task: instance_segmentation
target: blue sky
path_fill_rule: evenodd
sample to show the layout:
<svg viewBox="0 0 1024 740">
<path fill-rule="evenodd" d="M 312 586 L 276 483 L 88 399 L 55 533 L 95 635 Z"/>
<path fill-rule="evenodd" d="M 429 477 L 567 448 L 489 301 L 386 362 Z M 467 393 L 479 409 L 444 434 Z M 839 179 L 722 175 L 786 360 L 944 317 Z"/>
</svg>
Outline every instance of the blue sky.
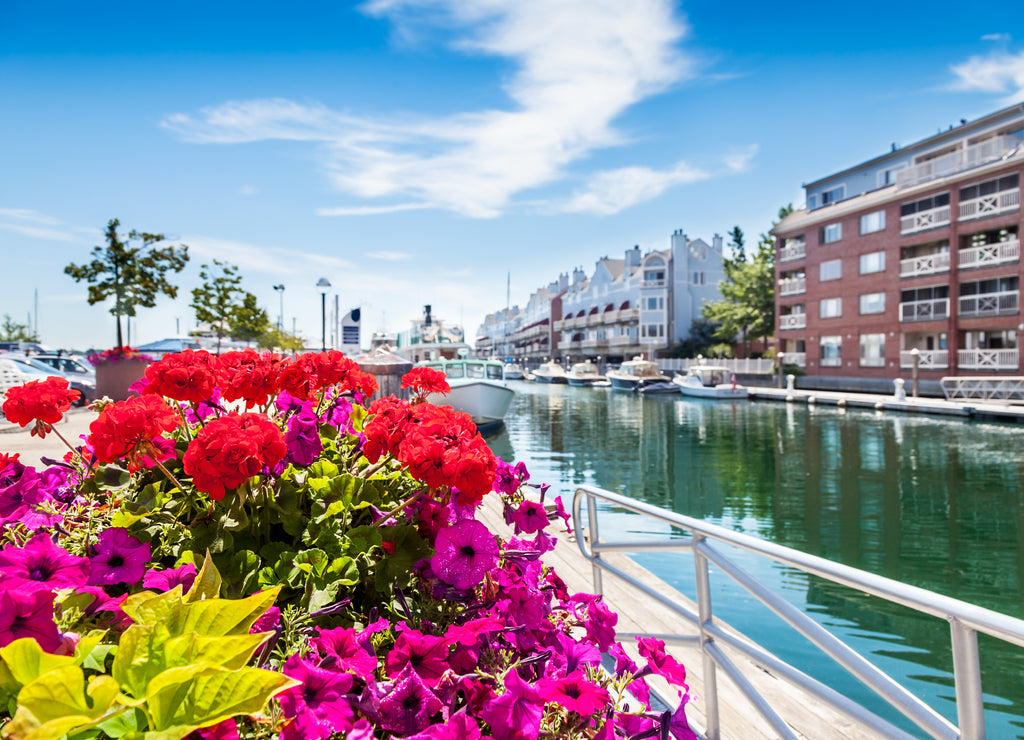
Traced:
<svg viewBox="0 0 1024 740">
<path fill-rule="evenodd" d="M 109 218 L 119 218 L 124 228 L 160 232 L 189 245 L 193 261 L 178 278 L 179 297 L 142 310 L 133 328 L 133 344 L 158 339 L 194 325 L 189 299 L 201 265 L 215 258 L 235 264 L 274 321 L 281 305 L 272 285 L 284 283 L 284 321 L 315 341 L 319 336 L 318 277 L 328 277 L 343 309 L 363 306 L 365 340 L 376 329 L 404 330 L 428 302 L 436 315 L 465 325 L 470 338 L 486 313 L 504 307 L 509 273 L 512 303 L 525 304 L 531 291 L 578 265 L 590 273 L 598 257 L 621 255 L 627 248 L 664 249 L 676 228 L 706 240 L 739 224 L 753 243 L 785 202 L 802 203 L 801 185 L 942 129 L 1024 99 L 1024 23 L 1011 12 L 974 12 L 962 3 L 925 2 L 840 4 L 632 0 L 379 0 L 363 3 L 199 2 L 155 3 L 1 0 L 0 11 L 0 244 L 4 277 L 0 312 L 25 322 L 39 294 L 38 328 L 44 342 L 56 347 L 111 346 L 115 336 L 107 306 L 86 306 L 86 288 L 62 274 L 64 264 L 86 261 Z"/>
</svg>

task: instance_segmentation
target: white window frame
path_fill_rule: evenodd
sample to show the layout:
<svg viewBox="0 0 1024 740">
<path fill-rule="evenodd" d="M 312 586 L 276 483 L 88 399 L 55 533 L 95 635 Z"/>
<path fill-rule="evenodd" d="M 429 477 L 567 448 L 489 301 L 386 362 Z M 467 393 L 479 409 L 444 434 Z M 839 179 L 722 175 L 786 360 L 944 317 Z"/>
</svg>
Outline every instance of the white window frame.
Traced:
<svg viewBox="0 0 1024 740">
<path fill-rule="evenodd" d="M 897 173 L 907 168 L 907 163 L 902 163 L 892 167 L 884 169 L 878 172 L 877 183 L 879 188 L 885 187 L 896 184 L 897 177 Z"/>
<path fill-rule="evenodd" d="M 819 341 L 819 362 L 822 367 L 837 367 L 842 365 L 842 335 L 835 335 L 833 336 L 822 336 Z M 834 356 L 826 356 L 825 350 L 830 348 L 834 349 Z M 828 354 L 833 355 L 830 351 Z"/>
<path fill-rule="evenodd" d="M 859 365 L 863 367 L 885 367 L 885 332 L 877 333 L 861 334 L 859 340 L 860 351 L 859 352 Z M 865 341 L 873 338 L 875 341 Z"/>
<path fill-rule="evenodd" d="M 824 191 L 821 192 L 821 200 L 823 206 L 838 202 L 846 198 L 846 187 L 844 183 Z M 826 197 L 833 193 L 839 193 L 838 197 Z"/>
<path fill-rule="evenodd" d="M 859 274 L 867 274 L 881 272 L 885 272 L 885 250 L 878 251 L 859 255 Z M 875 260 L 869 260 L 867 270 L 865 266 L 865 258 L 878 258 Z M 869 263 L 875 262 L 874 267 Z"/>
<path fill-rule="evenodd" d="M 842 259 L 835 259 L 819 263 L 819 282 L 825 282 L 842 279 Z"/>
<path fill-rule="evenodd" d="M 836 222 L 821 227 L 820 236 L 820 242 L 823 244 L 829 244 L 837 242 L 842 239 L 842 222 Z"/>
<path fill-rule="evenodd" d="M 876 292 L 878 293 L 862 294 L 859 297 L 859 311 L 860 315 L 879 314 L 885 312 L 885 292 Z"/>
<path fill-rule="evenodd" d="M 860 234 L 862 235 L 884 231 L 886 227 L 886 214 L 884 209 L 866 214 L 860 215 Z M 872 224 L 872 219 L 877 222 Z"/>
<path fill-rule="evenodd" d="M 842 316 L 842 298 L 829 298 L 827 299 L 821 299 L 819 303 L 819 319 L 838 318 Z M 835 313 L 831 312 L 832 307 L 835 307 Z M 828 307 L 828 312 L 825 308 Z"/>
</svg>

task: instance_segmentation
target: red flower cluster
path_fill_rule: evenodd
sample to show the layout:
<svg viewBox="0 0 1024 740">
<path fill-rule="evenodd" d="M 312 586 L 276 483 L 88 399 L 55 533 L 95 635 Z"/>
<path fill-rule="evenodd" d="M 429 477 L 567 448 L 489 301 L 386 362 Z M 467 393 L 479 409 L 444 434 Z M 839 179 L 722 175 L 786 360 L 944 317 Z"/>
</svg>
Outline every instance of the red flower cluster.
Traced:
<svg viewBox="0 0 1024 740">
<path fill-rule="evenodd" d="M 401 388 L 411 388 L 413 392 L 422 397 L 430 393 L 448 394 L 452 391 L 443 372 L 427 367 L 417 367 L 405 374 L 402 379 Z"/>
<path fill-rule="evenodd" d="M 358 364 L 338 350 L 330 350 L 326 352 L 304 354 L 282 368 L 279 380 L 279 388 L 302 400 L 314 400 L 319 392 L 331 386 L 338 386 L 341 392 L 349 391 L 361 393 L 366 396 L 372 395 L 378 388 L 374 376 L 361 370 Z"/>
<path fill-rule="evenodd" d="M 72 403 L 80 396 L 79 391 L 70 389 L 68 379 L 51 376 L 43 380 L 35 380 L 20 386 L 8 388 L 2 410 L 7 419 L 24 427 L 36 420 L 50 425 L 59 422 Z M 38 424 L 32 431 L 33 435 L 45 436 L 46 430 Z"/>
<path fill-rule="evenodd" d="M 192 476 L 195 487 L 215 500 L 222 500 L 228 488 L 236 488 L 266 467 L 273 467 L 283 459 L 287 451 L 284 437 L 280 429 L 263 415 L 256 413 L 229 414 L 209 422 L 189 445 L 183 459 L 185 472 Z"/>
<path fill-rule="evenodd" d="M 100 353 L 94 353 L 87 356 L 88 361 L 93 365 L 97 365 L 102 362 L 115 363 L 125 359 L 136 359 L 143 360 L 148 362 L 153 361 L 151 357 L 142 353 L 137 349 L 126 345 L 105 350 Z"/>
<path fill-rule="evenodd" d="M 165 432 L 171 431 L 181 424 L 180 416 L 160 398 L 150 395 L 134 397 L 106 406 L 95 421 L 91 422 L 89 442 L 97 459 L 102 462 L 114 462 L 127 457 L 129 470 L 134 471 L 147 466 L 148 458 L 155 456 L 165 459 L 174 454 L 162 454 L 153 442 Z"/>
<path fill-rule="evenodd" d="M 364 429 L 366 439 L 362 452 L 372 464 L 385 453 L 390 454 L 406 466 L 412 476 L 433 488 L 450 487 L 457 493 L 457 503 L 464 505 L 475 504 L 491 489 L 495 479 L 496 461 L 468 414 L 455 411 L 451 406 L 435 406 L 427 404 L 411 404 L 389 397 L 376 400 L 368 409 L 372 417 Z"/>
<path fill-rule="evenodd" d="M 282 356 L 268 352 L 257 352 L 251 349 L 228 352 L 219 357 L 219 379 L 222 396 L 225 401 L 245 400 L 247 409 L 267 404 L 272 396 L 277 396 L 279 375 L 283 361 Z"/>
<path fill-rule="evenodd" d="M 148 384 L 145 390 L 145 394 L 158 394 L 175 400 L 189 402 L 197 404 L 207 400 L 212 396 L 217 379 L 217 358 L 204 350 L 186 350 L 179 353 L 169 354 L 146 368 L 145 375 Z"/>
</svg>

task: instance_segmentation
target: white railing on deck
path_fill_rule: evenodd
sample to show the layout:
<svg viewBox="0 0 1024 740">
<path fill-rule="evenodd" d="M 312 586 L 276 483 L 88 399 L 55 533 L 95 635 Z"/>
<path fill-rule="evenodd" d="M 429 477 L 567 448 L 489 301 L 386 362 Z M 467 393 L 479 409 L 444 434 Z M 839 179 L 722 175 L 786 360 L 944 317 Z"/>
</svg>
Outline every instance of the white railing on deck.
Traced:
<svg viewBox="0 0 1024 740">
<path fill-rule="evenodd" d="M 988 377 L 955 376 L 942 378 L 941 385 L 947 400 L 1024 401 L 1024 377 Z"/>
<path fill-rule="evenodd" d="M 904 302 L 899 303 L 900 322 L 923 321 L 948 318 L 949 310 L 949 298 Z"/>
<path fill-rule="evenodd" d="M 806 352 L 788 352 L 783 353 L 783 360 L 784 364 L 792 364 L 802 368 L 806 366 Z"/>
<path fill-rule="evenodd" d="M 806 314 L 802 313 L 793 313 L 795 314 L 780 315 L 780 330 L 802 329 L 806 327 Z"/>
<path fill-rule="evenodd" d="M 801 242 L 786 246 L 781 247 L 779 251 L 779 261 L 782 262 L 797 260 L 805 257 L 806 253 L 806 246 L 804 242 Z"/>
<path fill-rule="evenodd" d="M 948 362 L 949 354 L 948 350 L 918 350 L 919 369 L 923 370 L 940 369 L 944 369 L 948 367 Z M 913 368 L 913 353 L 910 351 L 900 351 L 900 364 L 901 368 Z"/>
<path fill-rule="evenodd" d="M 937 738 L 983 740 L 986 736 L 984 698 L 978 633 L 1024 648 L 1024 621 L 1013 617 L 695 519 L 593 486 L 578 486 L 572 502 L 573 525 L 579 550 L 592 566 L 595 594 L 603 594 L 603 573 L 611 573 L 693 626 L 689 633 L 656 636 L 667 643 L 695 646 L 702 651 L 703 695 L 707 719 L 706 738 L 718 740 L 727 728 L 720 728 L 716 672 L 721 668 L 771 726 L 775 736 L 794 740 L 798 737 L 779 711 L 803 711 L 799 701 L 775 708 L 758 692 L 722 648 L 727 646 L 746 656 L 767 671 L 853 720 L 868 736 L 904 739 L 914 737 L 859 703 L 817 681 L 746 636 L 720 622 L 713 611 L 711 577 L 728 576 L 764 606 L 913 723 L 925 734 Z M 870 595 L 936 618 L 935 629 L 949 629 L 957 716 L 956 725 L 762 581 L 757 575 L 780 564 L 851 590 L 855 595 Z M 602 554 L 613 552 L 693 552 L 696 610 L 607 561 Z M 600 519 L 625 511 L 646 517 L 683 532 L 671 537 L 602 541 Z M 754 568 L 745 568 L 730 556 L 734 553 L 759 558 Z M 620 632 L 615 636 L 621 640 L 638 635 Z"/>
<path fill-rule="evenodd" d="M 1005 136 L 997 136 L 983 142 L 963 148 L 951 153 L 908 168 L 897 173 L 897 189 L 903 189 L 944 177 L 998 160 L 1019 147 L 1021 142 L 1020 138 Z"/>
<path fill-rule="evenodd" d="M 1018 209 L 1020 204 L 1020 189 L 1013 189 L 999 192 L 960 202 L 958 210 L 960 221 L 987 217 Z"/>
<path fill-rule="evenodd" d="M 911 277 L 919 275 L 925 275 L 948 271 L 950 267 L 950 257 L 949 252 L 940 252 L 900 260 L 900 277 Z"/>
<path fill-rule="evenodd" d="M 959 313 L 960 317 L 971 316 L 991 316 L 1018 312 L 1019 296 L 1019 291 L 1005 291 L 1001 292 L 963 296 L 959 300 Z"/>
<path fill-rule="evenodd" d="M 767 358 L 753 359 L 749 358 L 733 359 L 709 358 L 666 358 L 657 360 L 658 365 L 662 372 L 685 372 L 690 366 L 705 365 L 712 365 L 725 368 L 729 371 L 738 374 L 773 374 L 775 370 L 775 361 Z M 787 352 L 786 357 L 790 356 Z"/>
<path fill-rule="evenodd" d="M 958 265 L 960 269 L 982 268 L 994 265 L 1010 263 L 1018 261 L 1020 243 L 1017 239 L 978 246 L 960 250 L 958 257 Z"/>
<path fill-rule="evenodd" d="M 901 217 L 901 234 L 905 235 L 917 232 L 949 225 L 950 221 L 950 205 L 945 205 Z"/>
<path fill-rule="evenodd" d="M 779 280 L 779 295 L 783 296 L 806 293 L 806 277 L 793 277 L 791 278 L 783 278 Z"/>
<path fill-rule="evenodd" d="M 958 350 L 957 355 L 958 369 L 985 370 L 1016 370 L 1019 365 L 1019 356 L 1018 349 L 980 349 Z"/>
</svg>

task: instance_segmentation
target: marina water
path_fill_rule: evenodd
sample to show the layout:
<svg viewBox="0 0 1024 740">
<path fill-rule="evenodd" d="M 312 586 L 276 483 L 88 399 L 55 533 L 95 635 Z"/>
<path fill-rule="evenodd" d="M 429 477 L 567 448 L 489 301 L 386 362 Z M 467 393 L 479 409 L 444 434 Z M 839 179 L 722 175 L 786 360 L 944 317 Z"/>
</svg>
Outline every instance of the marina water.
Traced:
<svg viewBox="0 0 1024 740">
<path fill-rule="evenodd" d="M 1024 619 L 1024 429 L 1011 425 L 771 402 L 704 401 L 675 395 L 652 397 L 606 390 L 514 382 L 517 394 L 503 430 L 487 439 L 499 457 L 525 461 L 533 482 L 550 484 L 569 506 L 576 484 L 589 483 L 684 514 Z M 778 565 L 730 552 L 732 557 L 955 722 L 955 705 L 948 623 Z M 786 660 L 912 732 L 916 729 L 728 578 L 712 571 L 714 613 Z M 1024 651 L 980 635 L 979 639 L 989 738 L 1024 738 Z M 694 594 L 692 553 L 644 553 L 634 559 L 692 598 Z M 670 534 L 665 524 L 620 512 L 602 516 L 602 534 L 606 539 Z"/>
</svg>

